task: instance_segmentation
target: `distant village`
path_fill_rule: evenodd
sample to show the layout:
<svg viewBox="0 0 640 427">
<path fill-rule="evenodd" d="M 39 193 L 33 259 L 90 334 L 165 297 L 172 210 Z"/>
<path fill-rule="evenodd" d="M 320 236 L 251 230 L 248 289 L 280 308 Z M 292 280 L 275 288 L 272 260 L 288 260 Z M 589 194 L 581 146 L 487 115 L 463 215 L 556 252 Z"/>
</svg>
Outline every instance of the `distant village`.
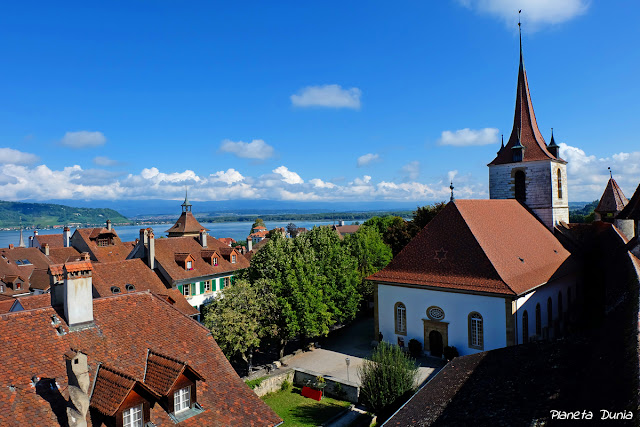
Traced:
<svg viewBox="0 0 640 427">
<path fill-rule="evenodd" d="M 63 228 L 59 234 L 21 233 L 19 242 L 0 250 L 0 356 L 0 425 L 123 426 L 278 426 L 284 421 L 268 397 L 295 388 L 306 399 L 335 399 L 346 404 L 325 425 L 449 426 L 454 425 L 546 425 L 561 420 L 637 422 L 639 365 L 640 185 L 629 200 L 615 181 L 614 170 L 604 188 L 592 223 L 569 223 L 570 176 L 553 132 L 547 144 L 536 122 L 521 46 L 512 132 L 488 163 L 490 200 L 457 200 L 453 182 L 449 202 L 419 209 L 410 222 L 398 217 L 377 217 L 358 225 L 340 223 L 311 229 L 290 227 L 268 230 L 260 220 L 248 227 L 246 245 L 224 236 L 214 237 L 194 217 L 188 195 L 176 213 L 177 220 L 166 231 L 141 228 L 135 241 L 123 242 L 109 219 L 99 228 Z M 380 373 L 389 359 L 408 380 L 402 388 Z"/>
</svg>

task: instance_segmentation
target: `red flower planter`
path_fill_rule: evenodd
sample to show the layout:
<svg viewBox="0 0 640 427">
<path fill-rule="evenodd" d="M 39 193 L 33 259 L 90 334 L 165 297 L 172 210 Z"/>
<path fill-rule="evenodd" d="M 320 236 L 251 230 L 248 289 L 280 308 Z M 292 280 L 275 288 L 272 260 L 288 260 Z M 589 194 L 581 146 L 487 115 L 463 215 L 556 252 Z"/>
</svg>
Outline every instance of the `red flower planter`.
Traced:
<svg viewBox="0 0 640 427">
<path fill-rule="evenodd" d="M 318 401 L 321 401 L 322 395 L 322 391 L 320 390 L 316 390 L 306 386 L 303 386 L 302 390 L 301 391 L 301 395 Z"/>
</svg>

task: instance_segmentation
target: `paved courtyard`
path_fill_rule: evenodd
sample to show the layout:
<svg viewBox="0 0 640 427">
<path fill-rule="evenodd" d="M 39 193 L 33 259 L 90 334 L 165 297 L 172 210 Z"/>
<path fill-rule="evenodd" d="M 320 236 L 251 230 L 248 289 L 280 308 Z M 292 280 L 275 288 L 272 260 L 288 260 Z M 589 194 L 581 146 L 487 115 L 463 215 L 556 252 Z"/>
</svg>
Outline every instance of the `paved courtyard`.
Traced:
<svg viewBox="0 0 640 427">
<path fill-rule="evenodd" d="M 372 318 L 359 319 L 347 327 L 335 332 L 321 344 L 323 348 L 316 349 L 312 351 L 304 352 L 289 359 L 286 363 L 288 367 L 296 367 L 317 372 L 325 376 L 331 376 L 360 385 L 360 380 L 358 376 L 358 368 L 362 365 L 364 357 L 369 357 L 373 349 L 371 343 L 374 334 Z M 419 385 L 431 376 L 436 374 L 445 364 L 444 360 L 422 357 L 417 361 L 419 365 Z M 346 358 L 351 360 L 347 370 Z"/>
</svg>

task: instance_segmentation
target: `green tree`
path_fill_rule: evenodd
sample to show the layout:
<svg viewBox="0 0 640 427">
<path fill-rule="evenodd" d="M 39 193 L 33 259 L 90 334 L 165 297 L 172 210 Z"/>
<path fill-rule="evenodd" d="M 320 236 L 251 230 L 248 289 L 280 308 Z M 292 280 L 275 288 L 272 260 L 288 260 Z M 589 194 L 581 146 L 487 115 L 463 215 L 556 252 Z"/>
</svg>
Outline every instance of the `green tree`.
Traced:
<svg viewBox="0 0 640 427">
<path fill-rule="evenodd" d="M 418 369 L 414 360 L 405 354 L 400 347 L 382 341 L 373 352 L 370 359 L 365 360 L 358 370 L 361 383 L 360 396 L 364 404 L 374 412 L 379 412 L 392 405 L 405 395 L 415 390 L 418 374 Z"/>
<path fill-rule="evenodd" d="M 286 230 L 292 238 L 295 238 L 298 234 L 298 229 L 297 225 L 292 222 L 291 222 L 286 226 Z"/>
<path fill-rule="evenodd" d="M 251 368 L 253 349 L 259 346 L 262 337 L 269 333 L 269 325 L 263 325 L 263 319 L 273 305 L 272 298 L 268 293 L 261 292 L 257 287 L 244 280 L 235 280 L 233 286 L 228 286 L 221 290 L 217 298 L 207 306 L 204 321 L 205 326 L 210 330 L 214 338 L 228 359 L 239 357 Z"/>
<path fill-rule="evenodd" d="M 264 222 L 261 218 L 256 218 L 256 219 L 252 225 L 251 229 L 251 233 L 253 233 L 255 228 L 259 226 L 265 227 L 266 229 L 266 226 Z"/>
<path fill-rule="evenodd" d="M 399 217 L 393 217 L 393 220 L 383 235 L 383 238 L 386 244 L 390 246 L 394 258 L 405 246 L 411 240 L 412 236 L 409 231 L 408 222 Z"/>
<path fill-rule="evenodd" d="M 370 226 L 364 225 L 359 228 L 357 232 L 346 236 L 344 241 L 350 251 L 351 256 L 355 258 L 359 275 L 359 293 L 364 297 L 371 297 L 373 293 L 373 289 L 371 283 L 364 280 L 367 277 L 379 271 L 387 265 L 392 260 L 392 252 L 389 246 L 386 245 L 378 229 L 375 225 Z"/>
<path fill-rule="evenodd" d="M 410 222 L 409 231 L 413 239 L 439 212 L 443 210 L 447 203 L 442 202 L 438 202 L 432 205 L 428 205 L 421 207 L 417 207 L 416 211 L 413 212 L 413 218 Z"/>
</svg>

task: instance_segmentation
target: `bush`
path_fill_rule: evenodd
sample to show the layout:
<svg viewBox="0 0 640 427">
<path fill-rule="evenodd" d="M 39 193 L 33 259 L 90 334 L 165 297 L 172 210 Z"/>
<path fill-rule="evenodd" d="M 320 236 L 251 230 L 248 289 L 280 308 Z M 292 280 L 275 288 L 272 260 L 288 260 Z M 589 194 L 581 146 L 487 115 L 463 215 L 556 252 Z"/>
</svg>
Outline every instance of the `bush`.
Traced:
<svg viewBox="0 0 640 427">
<path fill-rule="evenodd" d="M 245 381 L 245 383 L 249 388 L 253 389 L 257 388 L 266 377 L 265 375 L 265 377 L 261 377 L 256 379 Z"/>
<path fill-rule="evenodd" d="M 286 380 L 281 384 L 281 386 L 280 390 L 286 392 L 290 391 L 292 388 L 292 383 Z"/>
<path fill-rule="evenodd" d="M 409 357 L 398 347 L 382 341 L 373 352 L 370 359 L 365 360 L 363 364 L 359 367 L 358 372 L 361 382 L 360 396 L 363 403 L 372 411 L 378 412 L 391 405 L 404 395 L 415 389 L 418 371 L 414 360 Z"/>
<path fill-rule="evenodd" d="M 457 350 L 455 346 L 446 346 L 443 350 L 443 354 L 446 360 L 450 361 L 454 358 L 459 356 L 458 350 Z"/>
<path fill-rule="evenodd" d="M 415 339 L 411 339 L 408 344 L 408 349 L 411 355 L 415 358 L 421 356 L 422 352 L 422 343 Z"/>
</svg>

